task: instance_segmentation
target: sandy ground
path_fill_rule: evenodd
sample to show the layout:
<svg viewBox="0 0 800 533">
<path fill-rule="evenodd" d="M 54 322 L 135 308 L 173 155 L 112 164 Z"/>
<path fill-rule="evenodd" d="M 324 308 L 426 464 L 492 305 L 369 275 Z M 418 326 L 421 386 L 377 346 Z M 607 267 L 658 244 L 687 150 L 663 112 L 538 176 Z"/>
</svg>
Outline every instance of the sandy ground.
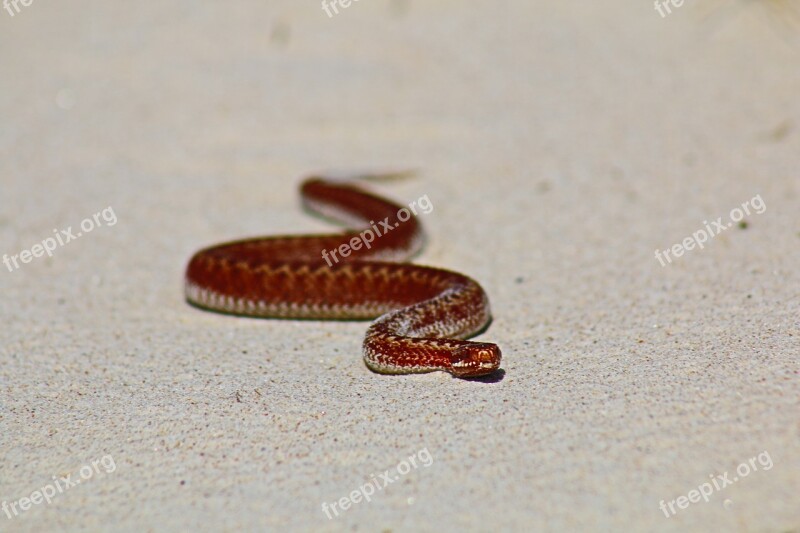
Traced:
<svg viewBox="0 0 800 533">
<path fill-rule="evenodd" d="M 0 250 L 13 265 L 0 265 L 0 531 L 567 531 L 800 531 L 800 298 L 800 180 L 800 34 L 772 2 L 687 3 L 662 17 L 650 2 L 413 1 L 362 0 L 328 18 L 317 1 L 163 2 L 35 1 L 13 15 L 0 10 Z M 380 187 L 381 192 L 403 203 L 427 194 L 436 209 L 423 219 L 431 241 L 418 262 L 462 271 L 482 282 L 491 298 L 495 322 L 480 338 L 502 346 L 504 374 L 485 381 L 462 381 L 443 373 L 388 378 L 368 372 L 359 356 L 366 324 L 255 320 L 215 315 L 188 306 L 182 298 L 182 271 L 192 251 L 220 240 L 262 234 L 322 231 L 331 226 L 307 216 L 298 206 L 297 186 L 304 173 L 323 168 L 418 167 L 418 178 Z M 699 248 L 671 249 L 707 226 L 716 233 Z M 71 232 L 77 236 L 42 257 L 42 242 Z M 669 261 L 656 259 L 655 250 L 669 250 Z"/>
</svg>

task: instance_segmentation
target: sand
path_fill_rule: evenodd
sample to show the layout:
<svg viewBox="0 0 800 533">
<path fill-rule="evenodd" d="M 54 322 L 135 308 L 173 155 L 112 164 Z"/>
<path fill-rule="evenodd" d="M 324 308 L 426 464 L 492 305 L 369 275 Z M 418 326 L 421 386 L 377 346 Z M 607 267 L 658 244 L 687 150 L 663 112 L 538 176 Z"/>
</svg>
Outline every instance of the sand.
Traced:
<svg viewBox="0 0 800 533">
<path fill-rule="evenodd" d="M 650 2 L 554 2 L 358 1 L 329 17 L 317 2 L 36 2 L 0 14 L 0 250 L 13 265 L 0 264 L 0 531 L 800 531 L 800 275 L 798 149 L 800 145 L 800 33 L 771 2 L 686 3 L 662 17 Z M 300 210 L 297 187 L 304 174 L 321 169 L 352 170 L 418 168 L 417 178 L 375 188 L 400 203 L 428 195 L 435 209 L 422 217 L 430 242 L 417 262 L 461 271 L 480 281 L 490 296 L 495 322 L 478 338 L 501 345 L 504 373 L 484 381 L 461 381 L 443 373 L 390 377 L 372 374 L 359 358 L 365 324 L 256 320 L 205 313 L 184 303 L 181 272 L 193 250 L 228 238 L 332 229 Z"/>
</svg>

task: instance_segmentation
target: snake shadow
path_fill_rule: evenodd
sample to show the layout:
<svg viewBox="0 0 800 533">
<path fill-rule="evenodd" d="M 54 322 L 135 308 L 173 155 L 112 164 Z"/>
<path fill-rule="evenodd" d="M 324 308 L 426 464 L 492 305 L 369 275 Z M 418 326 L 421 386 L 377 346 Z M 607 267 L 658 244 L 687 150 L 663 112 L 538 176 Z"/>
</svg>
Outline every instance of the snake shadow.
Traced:
<svg viewBox="0 0 800 533">
<path fill-rule="evenodd" d="M 492 373 L 484 376 L 475 377 L 459 378 L 454 379 L 461 379 L 465 381 L 485 383 L 491 383 L 489 384 L 497 383 L 501 382 L 504 378 L 506 373 L 504 369 L 500 368 Z"/>
</svg>

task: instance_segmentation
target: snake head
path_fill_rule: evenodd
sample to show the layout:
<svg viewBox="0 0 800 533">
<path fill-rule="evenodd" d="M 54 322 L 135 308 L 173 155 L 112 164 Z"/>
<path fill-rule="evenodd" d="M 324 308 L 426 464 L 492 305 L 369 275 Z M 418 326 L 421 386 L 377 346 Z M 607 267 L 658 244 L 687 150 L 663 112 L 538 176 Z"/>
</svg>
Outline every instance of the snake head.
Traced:
<svg viewBox="0 0 800 533">
<path fill-rule="evenodd" d="M 489 343 L 481 343 L 471 342 L 456 349 L 451 364 L 450 373 L 455 376 L 460 378 L 481 376 L 493 373 L 499 368 L 501 360 L 501 351 L 497 345 Z"/>
</svg>

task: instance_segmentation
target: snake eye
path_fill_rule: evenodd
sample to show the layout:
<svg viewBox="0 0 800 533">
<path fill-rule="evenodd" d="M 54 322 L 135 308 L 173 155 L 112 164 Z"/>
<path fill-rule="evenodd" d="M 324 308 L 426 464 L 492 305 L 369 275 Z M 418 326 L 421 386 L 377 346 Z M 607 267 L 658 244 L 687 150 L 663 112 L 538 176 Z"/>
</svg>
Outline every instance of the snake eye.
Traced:
<svg viewBox="0 0 800 533">
<path fill-rule="evenodd" d="M 492 364 L 493 358 L 493 353 L 489 350 L 483 349 L 478 352 L 477 361 L 483 365 L 488 364 Z"/>
</svg>

